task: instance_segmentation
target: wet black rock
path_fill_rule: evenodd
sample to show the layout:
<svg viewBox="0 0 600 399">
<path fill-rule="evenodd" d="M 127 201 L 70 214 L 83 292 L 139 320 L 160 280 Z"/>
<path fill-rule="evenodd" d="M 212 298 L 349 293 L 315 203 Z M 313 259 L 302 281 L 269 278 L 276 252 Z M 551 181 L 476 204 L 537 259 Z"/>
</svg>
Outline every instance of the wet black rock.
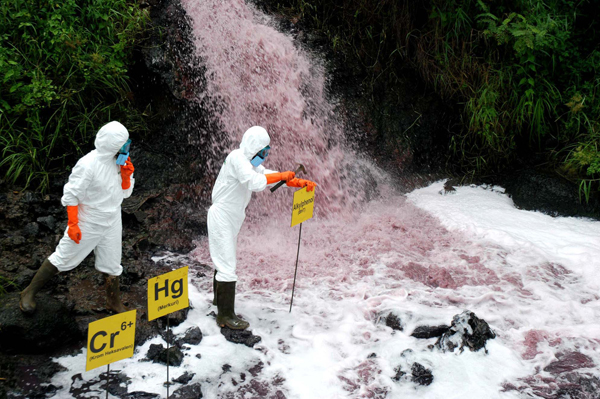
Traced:
<svg viewBox="0 0 600 399">
<path fill-rule="evenodd" d="M 162 329 L 166 329 L 167 325 L 167 318 L 171 327 L 177 326 L 186 320 L 190 308 L 188 307 L 169 314 L 158 319 L 158 326 Z"/>
<path fill-rule="evenodd" d="M 396 373 L 394 377 L 391 378 L 395 381 L 399 381 L 405 374 L 406 376 L 406 372 L 402 371 L 402 370 L 401 366 L 399 366 L 395 369 Z"/>
<path fill-rule="evenodd" d="M 37 218 L 37 222 L 42 226 L 46 228 L 51 231 L 53 231 L 56 225 L 56 219 L 51 215 L 47 216 Z"/>
<path fill-rule="evenodd" d="M 72 342 L 82 338 L 80 332 L 77 328 L 75 320 L 69 309 L 65 305 L 53 298 L 42 293 L 38 294 L 36 298 L 37 306 L 36 312 L 32 315 L 25 315 L 19 308 L 20 294 L 16 292 L 4 296 L 0 304 L 0 351 L 8 353 L 40 353 L 62 347 Z"/>
<path fill-rule="evenodd" d="M 172 366 L 180 366 L 183 360 L 184 355 L 179 348 L 175 347 L 170 347 L 169 349 L 162 352 L 158 358 L 157 362 L 167 365 L 167 357 L 168 359 L 168 364 Z"/>
<path fill-rule="evenodd" d="M 178 377 L 174 379 L 173 380 L 173 381 L 184 385 L 188 383 L 189 383 L 190 379 L 191 381 L 195 375 L 195 373 L 190 373 L 186 371 L 185 373 Z"/>
<path fill-rule="evenodd" d="M 598 377 L 587 374 L 571 373 L 567 373 L 562 380 L 558 383 L 560 387 L 556 394 L 555 398 L 574 399 L 596 399 L 600 398 L 600 380 Z"/>
<path fill-rule="evenodd" d="M 403 331 L 403 327 L 400 318 L 396 315 L 390 312 L 386 318 L 386 325 L 394 330 L 401 331 Z"/>
<path fill-rule="evenodd" d="M 419 363 L 415 362 L 411 367 L 412 381 L 421 385 L 427 386 L 432 383 L 434 378 L 432 374 L 431 370 L 427 369 Z"/>
<path fill-rule="evenodd" d="M 441 325 L 437 326 L 420 326 L 415 329 L 411 335 L 412 336 L 419 339 L 427 339 L 435 337 L 440 337 L 450 329 L 450 327 L 446 325 Z"/>
<path fill-rule="evenodd" d="M 39 233 L 39 225 L 35 222 L 29 222 L 23 229 L 23 235 L 27 237 L 34 237 L 38 235 Z"/>
<path fill-rule="evenodd" d="M 202 340 L 203 336 L 201 331 L 199 327 L 192 327 L 186 330 L 185 334 L 183 338 L 177 340 L 176 343 L 180 347 L 185 344 L 192 345 L 199 345 Z"/>
<path fill-rule="evenodd" d="M 199 399 L 203 398 L 200 382 L 196 384 L 194 384 L 182 387 L 176 390 L 170 397 L 174 399 Z"/>
<path fill-rule="evenodd" d="M 257 343 L 261 341 L 261 337 L 253 335 L 251 331 L 247 330 L 233 330 L 226 327 L 221 328 L 221 334 L 224 335 L 227 341 L 235 343 L 243 344 L 249 347 L 253 347 Z"/>
<path fill-rule="evenodd" d="M 184 355 L 179 348 L 175 347 L 171 347 L 167 350 L 162 344 L 152 344 L 149 349 L 146 355 L 147 358 L 155 363 L 167 364 L 167 355 L 168 359 L 169 365 L 174 366 L 180 366 L 183 360 Z"/>
<path fill-rule="evenodd" d="M 435 345 L 444 351 L 454 351 L 454 349 L 459 348 L 461 352 L 467 347 L 473 352 L 485 347 L 486 340 L 496 338 L 495 333 L 491 330 L 487 322 L 478 318 L 473 312 L 465 311 L 463 313 L 454 316 L 450 329 L 439 338 Z"/>
<path fill-rule="evenodd" d="M 160 399 L 161 395 L 160 394 L 150 393 L 142 391 L 133 391 L 135 392 L 128 393 L 122 396 L 121 395 L 121 399 Z"/>
<path fill-rule="evenodd" d="M 589 204 L 581 203 L 578 192 L 578 187 L 573 183 L 559 176 L 533 169 L 527 169 L 507 178 L 507 182 L 501 182 L 505 187 L 507 193 L 511 195 L 516 206 L 522 209 L 529 210 L 537 210 L 553 216 L 586 216 L 598 219 L 600 214 L 600 203 L 596 198 L 592 198 Z"/>
</svg>

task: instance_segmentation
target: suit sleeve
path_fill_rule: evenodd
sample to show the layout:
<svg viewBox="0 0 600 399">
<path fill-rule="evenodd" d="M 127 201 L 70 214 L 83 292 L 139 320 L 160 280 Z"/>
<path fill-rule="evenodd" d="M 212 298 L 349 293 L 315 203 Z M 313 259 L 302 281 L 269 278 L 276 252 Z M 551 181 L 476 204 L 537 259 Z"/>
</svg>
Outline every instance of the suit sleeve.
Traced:
<svg viewBox="0 0 600 399">
<path fill-rule="evenodd" d="M 80 160 L 73 169 L 70 175 L 67 183 L 64 187 L 61 202 L 63 206 L 78 206 L 91 182 L 93 174 L 90 166 Z"/>
<path fill-rule="evenodd" d="M 263 173 L 260 173 L 255 170 L 250 161 L 242 156 L 236 156 L 231 159 L 233 168 L 233 172 L 236 178 L 250 190 L 254 192 L 263 191 L 267 185 L 267 180 Z"/>
</svg>

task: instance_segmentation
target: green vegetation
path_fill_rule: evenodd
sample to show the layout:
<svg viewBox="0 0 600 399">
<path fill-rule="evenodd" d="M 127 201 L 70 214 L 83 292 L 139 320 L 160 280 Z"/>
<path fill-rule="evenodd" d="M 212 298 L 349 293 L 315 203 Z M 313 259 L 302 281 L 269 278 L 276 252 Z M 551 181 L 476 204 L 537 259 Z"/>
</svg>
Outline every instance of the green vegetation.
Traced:
<svg viewBox="0 0 600 399">
<path fill-rule="evenodd" d="M 8 292 L 10 288 L 17 289 L 19 288 L 14 282 L 1 275 L 0 276 L 0 298 Z"/>
<path fill-rule="evenodd" d="M 146 13 L 134 2 L 126 0 L 36 0 L 3 0 L 0 5 L 0 144 L 2 155 L 0 166 L 9 181 L 21 183 L 26 187 L 32 185 L 43 191 L 48 188 L 50 175 L 72 164 L 86 150 L 90 149 L 90 140 L 101 125 L 113 119 L 121 120 L 130 130 L 143 129 L 143 120 L 131 103 L 132 95 L 128 85 L 127 66 L 130 59 L 135 38 L 142 32 L 148 19 Z"/>
<path fill-rule="evenodd" d="M 405 0 L 314 0 L 273 1 L 279 10 L 312 29 L 319 30 L 329 38 L 331 48 L 360 63 L 366 74 L 365 86 L 372 89 L 378 80 L 394 84 L 403 66 L 410 65 L 446 100 L 460 105 L 462 109 L 463 128 L 452 137 L 451 144 L 456 163 L 463 173 L 481 174 L 498 172 L 521 161 L 534 159 L 579 184 L 582 201 L 589 200 L 591 193 L 599 189 L 600 173 L 600 20 L 600 3 L 592 0 L 431 0 L 420 2 Z"/>
</svg>

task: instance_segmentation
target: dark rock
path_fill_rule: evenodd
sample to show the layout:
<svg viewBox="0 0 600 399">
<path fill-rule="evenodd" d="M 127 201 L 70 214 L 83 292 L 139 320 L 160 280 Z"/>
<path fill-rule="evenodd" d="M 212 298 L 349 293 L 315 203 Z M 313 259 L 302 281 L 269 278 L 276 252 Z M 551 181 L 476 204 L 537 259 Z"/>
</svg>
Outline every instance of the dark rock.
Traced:
<svg viewBox="0 0 600 399">
<path fill-rule="evenodd" d="M 247 330 L 233 330 L 226 327 L 222 327 L 221 330 L 221 334 L 224 335 L 227 341 L 235 343 L 243 344 L 249 347 L 253 347 L 257 343 L 261 341 L 261 337 L 253 335 L 251 331 Z"/>
<path fill-rule="evenodd" d="M 8 397 L 12 399 L 42 399 L 54 397 L 59 389 L 63 387 L 57 387 L 51 383 L 46 385 L 40 385 L 29 391 L 25 395 L 14 394 L 10 394 Z"/>
<path fill-rule="evenodd" d="M 433 381 L 433 376 L 431 370 L 427 369 L 419 363 L 415 362 L 411 367 L 412 381 L 421 385 L 425 386 L 430 385 Z"/>
<path fill-rule="evenodd" d="M 399 366 L 395 369 L 396 373 L 394 377 L 391 378 L 395 381 L 399 381 L 405 374 L 406 376 L 406 372 L 402 371 L 402 370 L 401 366 Z"/>
<path fill-rule="evenodd" d="M 177 378 L 175 379 L 173 379 L 173 381 L 184 385 L 188 383 L 189 383 L 190 380 L 192 380 L 195 374 L 196 373 L 190 373 L 186 371 L 186 372 Z"/>
<path fill-rule="evenodd" d="M 176 341 L 177 345 L 181 346 L 185 344 L 192 345 L 198 345 L 202 340 L 203 336 L 201 331 L 199 327 L 192 327 L 187 330 L 186 329 L 185 335 L 184 337 Z"/>
<path fill-rule="evenodd" d="M 120 398 L 127 393 L 127 385 L 130 380 L 125 374 L 121 373 L 116 373 L 110 372 L 109 379 L 108 392 L 112 395 L 116 397 Z M 100 375 L 106 382 L 106 373 L 104 373 Z"/>
<path fill-rule="evenodd" d="M 35 313 L 30 316 L 23 314 L 19 307 L 20 293 L 12 293 L 4 296 L 0 304 L 0 351 L 8 353 L 38 353 L 63 347 L 82 338 L 72 314 L 62 303 L 47 295 L 40 293 L 36 296 L 37 308 Z"/>
<path fill-rule="evenodd" d="M 577 369 L 584 368 L 591 368 L 595 367 L 593 360 L 589 357 L 581 353 L 577 352 L 570 352 L 566 353 L 562 353 L 556 354 L 557 360 L 552 362 L 544 368 L 544 371 L 557 375 L 566 372 L 570 372 Z"/>
<path fill-rule="evenodd" d="M 121 395 L 121 399 L 160 399 L 161 395 L 159 394 L 151 393 L 140 391 L 133 391 L 135 392 L 128 393 L 122 396 Z"/>
<path fill-rule="evenodd" d="M 473 351 L 477 351 L 485 346 L 486 340 L 495 338 L 495 334 L 484 320 L 480 319 L 472 312 L 468 311 L 462 313 L 454 316 L 450 329 L 439 338 L 435 345 L 439 348 L 445 351 L 453 351 L 457 347 L 462 351 L 466 347 Z"/>
<path fill-rule="evenodd" d="M 386 318 L 386 325 L 394 330 L 401 331 L 403 331 L 403 326 L 402 326 L 400 318 L 392 313 L 389 313 L 387 317 Z"/>
<path fill-rule="evenodd" d="M 188 307 L 169 314 L 158 319 L 158 325 L 161 330 L 166 330 L 167 324 L 167 317 L 169 320 L 169 325 L 172 327 L 177 326 L 186 320 L 190 308 Z"/>
<path fill-rule="evenodd" d="M 600 398 L 599 394 L 600 392 L 600 380 L 597 376 L 575 373 L 568 373 L 564 375 L 566 381 L 559 382 L 560 387 L 556 393 L 555 398 L 566 399 L 596 399 Z"/>
<path fill-rule="evenodd" d="M 412 336 L 419 339 L 427 339 L 435 337 L 440 337 L 450 329 L 450 327 L 446 325 L 441 325 L 437 326 L 420 326 L 415 329 L 411 335 Z"/>
<path fill-rule="evenodd" d="M 165 348 L 162 344 L 151 344 L 149 349 L 146 355 L 146 358 L 150 360 L 155 361 Z"/>
<path fill-rule="evenodd" d="M 226 373 L 231 371 L 231 365 L 227 364 L 223 364 L 225 365 L 222 365 L 222 369 L 223 373 Z"/>
<path fill-rule="evenodd" d="M 51 231 L 53 231 L 55 227 L 56 223 L 56 219 L 53 216 L 49 215 L 50 216 L 39 217 L 37 218 L 37 222 L 42 226 L 46 228 Z"/>
<path fill-rule="evenodd" d="M 182 387 L 176 390 L 170 397 L 174 399 L 199 399 L 203 398 L 201 387 L 200 383 Z"/>
<path fill-rule="evenodd" d="M 507 179 L 505 186 L 506 192 L 511 195 L 516 206 L 522 209 L 540 211 L 553 216 L 586 216 L 598 219 L 600 212 L 600 204 L 598 200 L 593 197 L 589 204 L 581 203 L 578 192 L 578 187 L 573 183 L 559 176 L 533 169 L 527 169 Z"/>
<path fill-rule="evenodd" d="M 21 246 L 27 242 L 26 238 L 22 236 L 18 235 L 14 236 L 11 236 L 8 238 L 2 241 L 2 246 L 3 246 L 7 249 L 11 249 L 20 247 Z"/>
<path fill-rule="evenodd" d="M 23 234 L 27 237 L 34 237 L 38 235 L 39 233 L 39 225 L 35 222 L 29 222 L 23 229 Z"/>
<path fill-rule="evenodd" d="M 180 349 L 176 347 L 171 347 L 167 350 L 162 344 L 152 344 L 149 349 L 146 355 L 147 358 L 155 363 L 159 363 L 167 365 L 167 355 L 168 359 L 169 365 L 174 366 L 180 366 L 183 360 L 184 356 Z"/>
<path fill-rule="evenodd" d="M 367 356 L 368 359 L 375 358 L 377 357 L 377 354 L 376 353 L 372 353 Z"/>
</svg>

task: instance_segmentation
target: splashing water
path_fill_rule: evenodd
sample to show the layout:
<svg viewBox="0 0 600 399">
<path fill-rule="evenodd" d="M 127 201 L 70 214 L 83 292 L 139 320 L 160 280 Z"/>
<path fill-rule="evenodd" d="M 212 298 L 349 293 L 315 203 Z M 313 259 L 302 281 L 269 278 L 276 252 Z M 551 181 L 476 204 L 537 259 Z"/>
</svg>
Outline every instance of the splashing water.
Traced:
<svg viewBox="0 0 600 399">
<path fill-rule="evenodd" d="M 570 242 L 566 233 L 561 247 L 551 245 L 541 254 L 537 240 L 547 228 L 555 236 L 570 226 L 566 221 L 554 226 L 554 218 L 523 212 L 509 219 L 493 215 L 500 206 L 504 216 L 517 211 L 510 200 L 497 193 L 471 193 L 476 188 L 458 187 L 454 200 L 438 195 L 442 182 L 404 197 L 390 189 L 385 174 L 344 147 L 344 129 L 325 93 L 325 75 L 321 65 L 295 46 L 291 38 L 277 31 L 268 18 L 240 0 L 182 0 L 192 21 L 197 51 L 206 69 L 207 89 L 198 100 L 215 105 L 211 110 L 224 141 L 236 146 L 245 130 L 254 124 L 265 126 L 272 137 L 272 150 L 265 167 L 281 170 L 292 169 L 298 160 L 308 168 L 308 178 L 317 181 L 316 217 L 304 224 L 293 313 L 288 313 L 299 231 L 288 227 L 292 190 L 282 188 L 273 195 L 267 191 L 253 195 L 252 208 L 238 239 L 238 288 L 237 311 L 250 321 L 253 332 L 263 339 L 254 349 L 226 343 L 211 317 L 212 278 L 194 278 L 190 289 L 193 306 L 186 321 L 173 330 L 180 335 L 190 326 L 199 325 L 205 337 L 200 344 L 189 348 L 179 372 L 197 373 L 192 382 L 201 382 L 205 398 L 441 398 L 598 398 L 593 386 L 600 377 L 600 321 L 600 279 L 595 271 L 568 259 L 584 259 L 598 267 L 600 227 L 589 225 Z M 409 335 L 417 326 L 449 324 L 453 316 L 467 309 L 488 322 L 497 335 L 483 352 L 443 353 L 429 349 L 432 340 L 415 340 Z M 164 393 L 164 367 L 141 362 L 150 344 L 165 343 L 158 337 L 137 348 L 135 357 L 118 363 L 132 381 L 128 391 L 143 390 Z M 418 387 L 406 376 L 397 382 L 393 377 L 409 371 L 416 361 L 433 372 L 434 382 L 426 387 Z M 404 332 L 393 332 L 381 320 L 392 311 L 401 318 Z M 202 263 L 211 264 L 206 238 L 200 240 L 193 256 Z M 85 354 L 59 360 L 74 369 L 85 362 Z M 69 390 L 72 372 L 56 376 L 52 382 Z M 481 209 L 482 220 L 460 219 L 461 206 L 476 214 Z M 510 240 L 524 229 L 519 225 L 540 225 L 520 240 Z M 418 207 L 427 202 L 437 204 L 436 217 Z M 583 386 L 593 387 L 575 396 L 561 396 Z"/>
<path fill-rule="evenodd" d="M 277 170 L 294 170 L 299 162 L 306 167 L 308 175 L 303 177 L 316 181 L 319 185 L 315 211 L 338 212 L 346 206 L 358 206 L 361 202 L 356 193 L 373 186 L 359 169 L 368 170 L 370 174 L 379 174 L 373 166 L 359 160 L 357 156 L 343 147 L 343 126 L 336 118 L 334 106 L 326 99 L 323 67 L 294 46 L 292 40 L 269 25 L 269 20 L 241 0 L 225 1 L 210 0 L 205 1 L 183 0 L 183 4 L 192 19 L 197 54 L 206 65 L 207 90 L 198 95 L 201 102 L 215 104 L 210 111 L 233 148 L 237 148 L 243 134 L 250 126 L 260 125 L 266 128 L 271 137 L 271 151 L 265 167 Z M 288 210 L 290 197 L 283 189 L 273 195 L 255 196 L 250 217 L 268 209 L 271 216 Z"/>
<path fill-rule="evenodd" d="M 576 350 L 597 350 L 598 342 L 568 332 L 560 345 L 556 333 L 524 328 L 529 325 L 528 316 L 509 310 L 514 306 L 535 304 L 537 310 L 551 313 L 550 305 L 537 303 L 543 297 L 556 297 L 546 285 L 582 284 L 559 266 L 515 253 L 498 246 L 481 246 L 458 234 L 448 232 L 433 218 L 390 190 L 385 174 L 344 147 L 344 128 L 325 92 L 325 76 L 322 65 L 295 46 L 291 38 L 277 31 L 268 18 L 241 0 L 182 0 L 192 20 L 197 50 L 206 67 L 207 91 L 201 94 L 220 106 L 211 110 L 227 139 L 236 146 L 246 128 L 255 124 L 266 127 L 272 138 L 272 149 L 266 167 L 281 170 L 292 169 L 298 161 L 307 166 L 308 178 L 317 181 L 316 209 L 318 217 L 305 224 L 297 289 L 306 294 L 297 298 L 298 313 L 309 319 L 316 332 L 303 331 L 302 326 L 291 327 L 289 317 L 282 321 L 274 316 L 259 316 L 259 330 L 265 323 L 293 331 L 291 341 L 299 334 L 314 337 L 327 330 L 363 350 L 387 347 L 377 343 L 384 335 L 371 325 L 388 308 L 403 312 L 409 323 L 449 323 L 453 315 L 467 308 L 475 311 L 498 330 L 498 340 L 512 349 L 495 347 L 494 360 L 479 360 L 491 368 L 503 363 L 499 356 L 517 363 L 521 368 L 487 376 L 488 388 L 461 392 L 499 398 L 502 383 L 526 374 L 519 359 L 534 359 L 545 348 L 545 356 L 553 356 L 543 343 Z M 291 200 L 289 191 L 281 190 L 274 196 L 266 192 L 255 195 L 238 243 L 240 287 L 244 300 L 275 304 L 285 303 L 291 289 L 293 260 L 296 248 L 296 231 L 285 227 Z M 326 375 L 333 375 L 337 385 L 350 397 L 381 397 L 399 390 L 380 376 L 386 367 L 374 361 L 359 361 L 353 356 L 337 354 L 341 365 L 329 365 L 334 371 L 316 368 Z M 273 378 L 287 380 L 289 392 L 300 397 L 316 397 L 317 391 L 295 386 L 293 379 L 303 372 L 291 368 Z M 201 240 L 194 254 L 202 262 L 211 264 L 206 240 Z M 573 300 L 593 300 L 589 288 L 573 294 Z M 564 315 L 546 317 L 547 328 L 554 323 L 565 325 Z M 332 384 L 313 374 L 316 385 L 322 388 Z M 533 389 L 517 384 L 519 392 L 535 392 L 536 383 L 529 382 Z M 335 317 L 347 332 L 346 336 L 329 321 Z M 249 313 L 273 312 L 250 305 Z M 515 391 L 505 387 L 504 397 L 513 397 Z M 200 290 L 210 290 L 208 282 L 199 282 Z M 345 352 L 331 342 L 327 350 Z M 518 264 L 526 264 L 525 272 L 514 267 L 516 257 Z M 339 313 L 338 306 L 347 310 L 348 317 Z M 321 397 L 338 397 L 339 391 L 334 392 Z M 298 368 L 315 366 L 300 363 Z M 378 198 L 367 203 L 365 197 Z"/>
</svg>

